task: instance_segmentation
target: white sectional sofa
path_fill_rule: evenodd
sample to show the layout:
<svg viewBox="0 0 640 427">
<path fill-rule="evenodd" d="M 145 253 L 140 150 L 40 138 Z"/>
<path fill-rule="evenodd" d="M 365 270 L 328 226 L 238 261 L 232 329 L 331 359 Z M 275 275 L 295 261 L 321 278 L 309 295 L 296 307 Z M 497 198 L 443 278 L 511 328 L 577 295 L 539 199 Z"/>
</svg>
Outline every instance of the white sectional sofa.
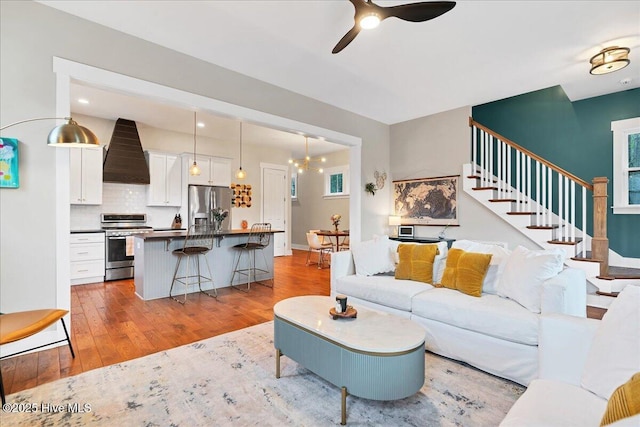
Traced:
<svg viewBox="0 0 640 427">
<path fill-rule="evenodd" d="M 640 373 L 640 286 L 628 285 L 611 305 L 602 321 L 562 315 L 542 315 L 540 330 L 540 367 L 539 378 L 532 381 L 528 388 L 513 406 L 500 426 L 507 427 L 564 426 L 596 427 L 600 425 L 612 395 L 617 388 L 628 381 L 635 374 Z M 606 421 L 613 421 L 612 426 L 640 426 L 640 415 L 617 414 Z M 640 394 L 640 384 L 635 381 L 635 395 Z M 619 409 L 626 406 L 612 404 L 610 409 Z M 636 396 L 635 411 L 640 410 Z M 633 414 L 632 405 L 626 405 Z"/>
<path fill-rule="evenodd" d="M 424 327 L 426 332 L 426 348 L 434 353 L 465 362 L 492 374 L 526 385 L 538 376 L 538 343 L 540 314 L 557 313 L 586 317 L 586 282 L 584 272 L 560 266 L 561 272 L 545 272 L 547 278 L 532 290 L 537 308 L 526 308 L 515 300 L 499 295 L 498 285 L 505 275 L 519 275 L 526 281 L 528 265 L 535 265 L 535 260 L 520 267 L 509 260 L 515 257 L 503 247 L 467 241 L 455 241 L 452 248 L 475 252 L 493 253 L 492 260 L 484 279 L 481 297 L 471 296 L 454 289 L 437 288 L 428 283 L 410 280 L 398 280 L 392 275 L 396 260 L 393 256 L 399 243 L 382 237 L 353 246 L 351 251 L 333 253 L 331 261 L 331 295 L 344 294 L 353 307 L 366 306 L 410 318 Z M 440 242 L 433 266 L 433 281 L 439 283 L 447 261 L 448 248 L 445 242 Z M 517 297 L 528 306 L 527 295 Z M 386 246 L 386 255 L 380 250 Z"/>
</svg>

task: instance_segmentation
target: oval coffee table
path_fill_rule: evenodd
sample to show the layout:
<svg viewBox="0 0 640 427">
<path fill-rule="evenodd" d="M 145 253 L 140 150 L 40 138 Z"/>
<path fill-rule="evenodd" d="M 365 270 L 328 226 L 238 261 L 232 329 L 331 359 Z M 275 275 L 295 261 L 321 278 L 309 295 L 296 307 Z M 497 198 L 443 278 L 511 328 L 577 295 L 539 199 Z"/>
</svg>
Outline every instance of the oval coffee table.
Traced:
<svg viewBox="0 0 640 427">
<path fill-rule="evenodd" d="M 346 394 L 373 400 L 392 400 L 401 399 L 415 394 L 423 386 L 425 375 L 425 332 L 423 328 L 408 319 L 391 314 L 361 307 L 355 307 L 358 312 L 356 319 L 332 319 L 328 311 L 336 304 L 332 298 L 324 296 L 300 296 L 281 301 L 274 306 L 274 345 L 276 349 L 276 378 L 280 378 L 280 356 L 285 355 L 342 390 L 341 425 L 346 424 Z"/>
</svg>

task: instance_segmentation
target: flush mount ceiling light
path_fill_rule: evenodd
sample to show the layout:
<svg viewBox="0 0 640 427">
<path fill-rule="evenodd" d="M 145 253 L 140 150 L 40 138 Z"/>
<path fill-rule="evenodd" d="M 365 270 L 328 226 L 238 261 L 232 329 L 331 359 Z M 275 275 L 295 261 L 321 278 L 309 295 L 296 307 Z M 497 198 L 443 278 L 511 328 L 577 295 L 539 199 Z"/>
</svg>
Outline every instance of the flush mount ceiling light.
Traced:
<svg viewBox="0 0 640 427">
<path fill-rule="evenodd" d="M 375 28 L 379 25 L 381 20 L 378 14 L 374 13 L 369 13 L 364 16 L 360 19 L 359 24 L 362 29 L 371 29 Z"/>
<path fill-rule="evenodd" d="M 629 65 L 630 61 L 628 58 L 630 48 L 613 46 L 601 50 L 598 54 L 594 55 L 590 60 L 591 65 L 590 74 L 595 75 L 600 75 L 610 73 L 621 69 Z"/>
<path fill-rule="evenodd" d="M 196 160 L 196 140 L 197 118 L 197 114 L 194 110 L 194 129 L 193 133 L 194 139 L 193 160 L 193 164 L 189 167 L 189 172 L 191 176 L 199 176 L 201 172 Z"/>
<path fill-rule="evenodd" d="M 322 163 L 326 162 L 326 157 L 314 158 L 310 158 L 308 150 L 308 137 L 305 136 L 305 157 L 299 160 L 291 159 L 288 162 L 296 167 L 298 171 L 301 175 L 306 170 L 314 170 L 319 173 L 323 173 L 323 168 L 314 165 L 311 163 Z"/>
</svg>

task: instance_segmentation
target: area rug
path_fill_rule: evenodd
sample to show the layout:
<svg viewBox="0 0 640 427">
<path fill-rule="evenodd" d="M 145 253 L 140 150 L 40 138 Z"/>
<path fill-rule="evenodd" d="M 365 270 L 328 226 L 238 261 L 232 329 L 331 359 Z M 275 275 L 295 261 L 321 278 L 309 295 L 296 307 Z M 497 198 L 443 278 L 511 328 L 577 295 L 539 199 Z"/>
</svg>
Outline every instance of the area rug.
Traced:
<svg viewBox="0 0 640 427">
<path fill-rule="evenodd" d="M 94 425 L 117 426 L 243 426 L 248 425 L 271 426 L 319 426 L 340 425 L 341 390 L 286 357 L 281 357 L 281 379 L 275 379 L 275 351 L 273 345 L 273 322 L 262 324 L 123 363 L 83 373 L 8 396 L 8 404 L 0 416 L 0 426 L 81 426 Z M 426 382 L 417 394 L 401 400 L 384 402 L 362 399 L 351 396 L 347 397 L 347 425 L 355 426 L 497 426 L 525 388 L 448 359 L 426 353 Z"/>
</svg>

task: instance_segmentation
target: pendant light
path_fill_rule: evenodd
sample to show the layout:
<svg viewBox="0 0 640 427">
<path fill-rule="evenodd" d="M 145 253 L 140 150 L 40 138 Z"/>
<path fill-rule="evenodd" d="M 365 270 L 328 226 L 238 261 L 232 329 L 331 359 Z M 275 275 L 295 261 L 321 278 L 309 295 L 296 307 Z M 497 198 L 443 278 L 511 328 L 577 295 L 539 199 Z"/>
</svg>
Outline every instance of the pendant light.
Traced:
<svg viewBox="0 0 640 427">
<path fill-rule="evenodd" d="M 197 120 L 196 113 L 194 110 L 194 129 L 193 133 L 194 139 L 193 162 L 189 169 L 189 172 L 191 176 L 199 176 L 201 172 L 196 160 L 196 138 Z"/>
<path fill-rule="evenodd" d="M 240 124 L 240 155 L 239 160 L 240 160 L 239 164 L 239 168 L 236 172 L 235 176 L 237 180 L 242 180 L 246 178 L 246 172 L 243 170 L 242 165 L 242 129 L 243 125 L 241 121 Z"/>
</svg>

